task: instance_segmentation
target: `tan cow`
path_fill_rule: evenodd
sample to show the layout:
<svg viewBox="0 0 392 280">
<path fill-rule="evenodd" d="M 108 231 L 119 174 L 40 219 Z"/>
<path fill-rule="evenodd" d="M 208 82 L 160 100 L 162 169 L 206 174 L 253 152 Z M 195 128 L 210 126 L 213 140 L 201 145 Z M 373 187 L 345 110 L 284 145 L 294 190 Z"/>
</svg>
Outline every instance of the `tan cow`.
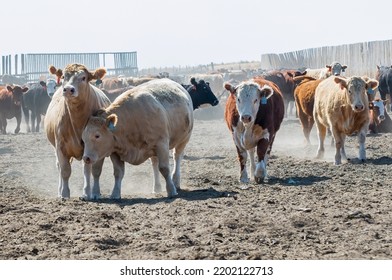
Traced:
<svg viewBox="0 0 392 280">
<path fill-rule="evenodd" d="M 317 154 L 317 158 L 322 158 L 324 154 L 324 141 L 328 127 L 331 131 L 334 139 L 336 151 L 335 154 L 335 165 L 341 164 L 342 160 L 347 161 L 345 149 L 345 136 L 357 133 L 359 148 L 359 154 L 358 158 L 362 161 L 366 160 L 365 140 L 369 124 L 369 105 L 368 98 L 366 93 L 368 88 L 374 88 L 378 86 L 377 80 L 369 80 L 366 82 L 362 77 L 352 77 L 346 78 L 338 76 L 332 76 L 322 81 L 317 87 L 314 99 L 314 108 L 313 115 L 317 127 L 319 139 L 319 145 Z"/>
<path fill-rule="evenodd" d="M 81 161 L 83 154 L 82 132 L 91 114 L 102 107 L 106 107 L 111 103 L 102 91 L 89 83 L 93 79 L 101 79 L 106 73 L 105 69 L 99 68 L 94 71 L 89 71 L 84 65 L 78 64 L 70 64 L 63 70 L 63 81 L 62 86 L 57 89 L 48 107 L 44 121 L 46 134 L 49 141 L 55 148 L 58 169 L 60 173 L 59 182 L 59 196 L 62 198 L 70 198 L 69 180 L 71 173 L 71 163 L 72 157 Z M 101 173 L 103 163 L 103 159 L 93 164 L 84 164 L 84 180 L 83 197 L 89 199 L 98 199 L 100 195 L 99 177 Z M 90 186 L 90 178 L 92 172 L 94 182 L 92 190 Z"/>
<path fill-rule="evenodd" d="M 137 166 L 150 158 L 153 166 L 154 174 L 154 192 L 161 192 L 161 187 L 159 177 L 159 171 L 166 180 L 166 190 L 169 197 L 177 195 L 177 189 L 180 189 L 180 163 L 182 159 L 184 149 L 190 138 L 193 127 L 193 106 L 191 98 L 186 90 L 179 84 L 167 78 L 162 78 L 145 83 L 123 93 L 108 107 L 90 118 L 83 132 L 82 138 L 85 146 L 83 158 L 85 163 L 94 163 L 114 153 L 121 157 L 116 166 L 121 169 L 120 180 L 116 183 L 111 195 L 112 199 L 119 199 L 121 195 L 121 180 L 124 174 L 124 161 Z M 170 177 L 169 154 L 169 149 L 174 149 L 173 154 L 174 163 L 173 172 Z"/>
</svg>

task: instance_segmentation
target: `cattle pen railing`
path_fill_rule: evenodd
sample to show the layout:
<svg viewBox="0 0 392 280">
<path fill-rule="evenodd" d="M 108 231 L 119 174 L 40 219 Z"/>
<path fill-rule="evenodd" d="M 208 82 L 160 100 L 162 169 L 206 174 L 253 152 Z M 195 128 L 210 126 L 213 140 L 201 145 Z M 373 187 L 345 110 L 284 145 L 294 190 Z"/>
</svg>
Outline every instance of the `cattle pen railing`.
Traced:
<svg viewBox="0 0 392 280">
<path fill-rule="evenodd" d="M 346 73 L 347 76 L 360 75 L 366 75 L 374 78 L 377 70 L 377 65 L 381 65 L 392 66 L 392 40 L 387 40 L 383 41 L 374 41 L 351 44 L 313 48 L 277 54 L 261 54 L 261 69 L 283 69 L 320 68 L 335 61 L 339 62 L 348 66 Z"/>
<path fill-rule="evenodd" d="M 53 65 L 57 68 L 63 68 L 70 63 L 79 63 L 84 65 L 89 69 L 93 70 L 99 67 L 105 67 L 107 71 L 107 75 L 116 75 L 137 76 L 138 74 L 137 57 L 137 52 L 98 52 L 96 53 L 45 53 L 10 55 L 2 56 L 1 76 L 6 74 L 24 78 L 29 82 L 38 81 L 41 76 L 47 76 L 49 65 Z"/>
</svg>

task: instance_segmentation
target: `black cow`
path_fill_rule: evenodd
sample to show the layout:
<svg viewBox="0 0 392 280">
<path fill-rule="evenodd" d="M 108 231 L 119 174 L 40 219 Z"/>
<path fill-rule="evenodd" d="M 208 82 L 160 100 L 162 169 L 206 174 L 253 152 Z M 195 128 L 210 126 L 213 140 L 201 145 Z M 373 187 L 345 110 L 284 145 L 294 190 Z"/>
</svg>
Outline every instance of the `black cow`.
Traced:
<svg viewBox="0 0 392 280">
<path fill-rule="evenodd" d="M 386 100 L 386 94 L 389 94 L 390 99 L 392 99 L 392 67 L 388 66 L 379 66 L 377 65 L 376 79 L 377 79 L 379 83 L 378 88 L 382 100 Z"/>
<path fill-rule="evenodd" d="M 198 83 L 194 77 L 192 77 L 190 81 L 192 85 L 186 85 L 182 84 L 183 87 L 187 90 L 191 97 L 193 104 L 193 108 L 194 110 L 205 104 L 209 104 L 213 106 L 215 106 L 219 104 L 219 102 L 217 98 L 212 91 L 209 85 L 209 83 L 204 81 L 205 80 L 199 80 Z"/>
<path fill-rule="evenodd" d="M 57 84 L 54 79 L 48 79 L 47 82 L 41 81 L 38 83 L 31 85 L 29 90 L 23 95 L 23 111 L 27 128 L 27 132 L 39 132 L 39 129 L 41 121 L 41 115 L 45 115 L 47 109 L 55 90 Z M 30 110 L 31 112 L 31 127 L 30 124 Z"/>
</svg>

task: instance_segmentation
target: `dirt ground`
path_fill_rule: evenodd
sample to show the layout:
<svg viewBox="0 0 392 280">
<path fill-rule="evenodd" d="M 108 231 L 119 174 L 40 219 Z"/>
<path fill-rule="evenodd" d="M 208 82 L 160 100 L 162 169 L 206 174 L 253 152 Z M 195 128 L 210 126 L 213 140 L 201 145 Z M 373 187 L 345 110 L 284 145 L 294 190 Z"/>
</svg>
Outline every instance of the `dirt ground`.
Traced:
<svg viewBox="0 0 392 280">
<path fill-rule="evenodd" d="M 58 173 L 56 168 L 54 151 L 43 133 L 27 133 L 23 125 L 19 135 L 12 134 L 15 124 L 10 120 L 7 135 L 0 135 L 0 259 L 127 259 L 131 260 L 162 259 L 200 259 L 223 260 L 272 259 L 276 260 L 341 259 L 392 259 L 392 180 L 389 176 L 392 162 L 390 133 L 367 137 L 366 141 L 368 161 L 362 165 L 354 160 L 349 163 L 338 166 L 333 165 L 334 150 L 327 145 L 329 149 L 324 160 L 314 160 L 317 147 L 316 128 L 312 132 L 312 146 L 305 149 L 301 127 L 294 117 L 286 119 L 277 135 L 268 166 L 269 179 L 262 185 L 239 183 L 239 166 L 233 141 L 220 113 L 199 109 L 196 115 L 195 127 L 182 164 L 182 192 L 174 199 L 166 199 L 166 193 L 152 195 L 152 171 L 149 161 L 137 167 L 127 164 L 122 191 L 123 197 L 120 202 L 108 199 L 113 183 L 112 168 L 109 158 L 105 162 L 101 181 L 103 200 L 90 202 L 80 200 L 83 182 L 81 161 L 74 161 L 72 165 L 73 171 L 70 182 L 71 199 L 64 201 L 57 198 Z M 347 140 L 347 155 L 354 158 L 357 154 L 356 138 L 350 136 Z"/>
</svg>

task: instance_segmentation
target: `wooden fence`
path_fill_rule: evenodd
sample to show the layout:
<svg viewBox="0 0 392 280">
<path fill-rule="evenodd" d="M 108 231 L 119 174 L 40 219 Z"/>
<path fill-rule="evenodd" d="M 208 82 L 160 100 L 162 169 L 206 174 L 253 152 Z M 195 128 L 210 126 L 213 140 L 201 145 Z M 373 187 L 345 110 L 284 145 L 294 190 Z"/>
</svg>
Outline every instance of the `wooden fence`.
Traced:
<svg viewBox="0 0 392 280">
<path fill-rule="evenodd" d="M 275 69 L 283 69 L 320 68 L 335 61 L 337 61 L 348 66 L 346 73 L 347 76 L 358 75 L 366 75 L 370 77 L 374 77 L 377 70 L 377 65 L 392 65 L 392 40 L 386 40 L 384 41 L 376 41 L 334 46 L 320 47 L 278 54 L 265 54 L 261 55 L 261 68 L 266 70 Z"/>
</svg>

